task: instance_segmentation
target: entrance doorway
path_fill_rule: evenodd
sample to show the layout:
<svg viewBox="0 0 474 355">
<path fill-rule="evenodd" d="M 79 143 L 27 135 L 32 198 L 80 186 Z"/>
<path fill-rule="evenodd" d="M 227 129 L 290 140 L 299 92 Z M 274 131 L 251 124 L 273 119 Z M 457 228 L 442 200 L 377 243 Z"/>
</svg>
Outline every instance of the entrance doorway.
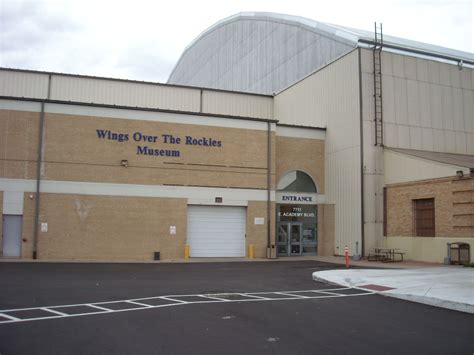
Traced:
<svg viewBox="0 0 474 355">
<path fill-rule="evenodd" d="M 279 179 L 277 186 L 276 201 L 276 222 L 277 256 L 317 255 L 318 233 L 318 213 L 317 198 L 318 196 L 316 186 L 312 178 L 304 172 L 295 170 L 287 173 Z"/>
<path fill-rule="evenodd" d="M 3 215 L 3 256 L 10 257 L 21 257 L 21 245 L 22 223 L 22 215 Z"/>
<path fill-rule="evenodd" d="M 280 256 L 294 256 L 302 254 L 302 233 L 303 227 L 302 223 L 286 222 L 281 222 L 278 224 L 277 247 L 277 254 Z"/>
</svg>

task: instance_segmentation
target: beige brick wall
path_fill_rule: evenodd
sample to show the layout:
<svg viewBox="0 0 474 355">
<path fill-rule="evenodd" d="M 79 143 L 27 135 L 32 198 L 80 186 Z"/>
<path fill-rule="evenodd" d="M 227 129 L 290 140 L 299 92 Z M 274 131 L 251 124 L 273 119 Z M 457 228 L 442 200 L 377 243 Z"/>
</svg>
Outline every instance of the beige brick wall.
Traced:
<svg viewBox="0 0 474 355">
<path fill-rule="evenodd" d="M 268 223 L 267 214 L 267 202 L 254 202 L 249 202 L 247 209 L 247 239 L 246 237 L 247 252 L 248 256 L 248 247 L 251 243 L 254 247 L 254 258 L 265 258 L 266 254 L 268 238 L 267 235 L 267 227 Z M 271 236 L 270 243 L 275 245 L 275 203 L 270 203 L 270 214 L 271 218 L 270 223 L 270 234 Z M 263 217 L 265 221 L 265 225 L 255 225 L 254 220 L 257 217 Z"/>
<path fill-rule="evenodd" d="M 72 195 L 56 194 L 42 194 L 40 222 L 48 222 L 48 232 L 44 233 L 40 232 L 38 242 L 38 258 L 52 260 L 56 259 L 75 260 L 153 260 L 153 252 L 160 251 L 162 259 L 174 259 L 183 257 L 186 234 L 186 199 L 178 199 Z M 168 234 L 170 225 L 177 225 L 177 235 Z M 30 254 L 32 244 L 30 239 L 23 251 Z M 33 231 L 26 227 L 25 233 L 29 234 Z M 25 226 L 33 226 L 25 220 Z"/>
<path fill-rule="evenodd" d="M 142 261 L 153 260 L 153 251 L 160 251 L 162 260 L 183 259 L 187 233 L 187 199 L 150 198 L 51 194 L 41 194 L 40 222 L 48 222 L 48 232 L 39 232 L 38 241 L 38 259 L 59 260 L 114 261 Z M 254 244 L 254 257 L 263 259 L 266 255 L 267 235 L 267 203 L 250 201 L 247 208 L 246 253 L 250 244 Z M 26 193 L 22 237 L 27 241 L 23 242 L 22 257 L 28 259 L 32 258 L 35 195 L 31 200 Z M 254 225 L 254 217 L 265 217 L 265 225 Z M 169 235 L 169 228 L 172 224 L 177 227 L 177 235 Z M 275 221 L 271 219 L 271 236 L 274 243 Z M 275 213 L 275 204 L 271 203 L 272 219 Z"/>
<path fill-rule="evenodd" d="M 193 186 L 210 186 L 248 188 L 267 188 L 267 131 L 132 120 L 53 114 L 45 114 L 45 136 L 43 180 L 88 181 L 116 183 L 145 184 L 163 184 Z M 38 138 L 38 113 L 2 110 L 0 114 L 0 177 L 35 179 Z M 137 146 L 145 146 L 156 149 L 180 150 L 180 157 L 167 157 L 143 155 L 137 155 Z M 222 147 L 193 146 L 184 144 L 185 136 L 213 138 L 222 142 Z M 128 141 L 121 142 L 98 138 L 96 129 L 101 129 L 129 135 Z M 134 132 L 139 132 L 144 135 L 158 136 L 157 143 L 143 142 L 135 142 L 132 137 Z M 162 134 L 170 134 L 183 140 L 181 144 L 167 144 L 163 142 Z M 121 160 L 128 160 L 128 169 L 121 166 Z M 275 147 L 275 136 L 272 132 L 272 146 Z M 272 171 L 275 172 L 275 164 L 273 159 Z M 274 183 L 274 174 L 272 174 L 272 186 Z M 275 153 L 273 149 L 272 159 Z"/>
<path fill-rule="evenodd" d="M 78 181 L 160 185 L 168 184 L 175 185 L 262 189 L 267 189 L 267 131 L 106 118 L 51 114 L 45 114 L 43 180 Z M 181 259 L 183 255 L 186 239 L 187 199 L 179 199 L 99 196 L 41 193 L 40 222 L 48 222 L 48 232 L 38 232 L 38 259 L 58 260 L 152 260 L 154 251 L 160 251 L 162 259 Z M 36 167 L 39 113 L 0 110 L 0 177 L 36 180 Z M 319 140 L 278 137 L 271 133 L 272 157 L 271 189 L 275 188 L 276 178 L 290 170 L 302 170 L 313 176 L 322 194 L 324 185 L 324 141 Z M 253 243 L 255 258 L 266 257 L 267 237 L 267 202 L 249 201 L 247 209 L 247 246 Z M 36 193 L 24 193 L 22 258 L 32 258 L 33 249 Z M 153 148 L 181 150 L 181 158 L 136 155 L 136 143 L 130 136 L 135 132 L 159 136 L 158 144 L 143 143 Z M 163 144 L 161 134 L 178 136 L 209 137 L 222 141 L 222 148 Z M 129 142 L 98 139 L 96 129 L 107 129 L 115 133 L 129 133 Z M 271 243 L 275 243 L 276 204 L 271 202 Z M 265 217 L 265 225 L 254 225 L 254 217 Z M 169 225 L 177 225 L 177 235 L 169 236 Z M 128 159 L 128 168 L 120 166 L 121 159 Z M 320 216 L 320 236 L 324 221 Z"/>
<path fill-rule="evenodd" d="M 276 143 L 276 166 L 277 182 L 286 172 L 293 170 L 301 170 L 309 174 L 314 180 L 318 189 L 318 193 L 324 193 L 324 140 L 307 139 L 283 137 L 277 136 Z"/>
<path fill-rule="evenodd" d="M 55 163 L 46 164 L 46 179 L 53 180 L 97 181 L 117 183 L 156 184 L 258 188 L 266 188 L 266 156 L 267 132 L 241 129 L 142 121 L 47 114 L 45 160 Z M 164 157 L 137 155 L 137 146 L 147 146 L 156 149 L 180 150 L 180 157 Z M 185 136 L 213 138 L 222 142 L 222 147 L 193 146 L 184 144 Z M 106 129 L 118 133 L 129 134 L 128 142 L 98 139 L 96 129 Z M 139 132 L 145 135 L 158 136 L 157 143 L 135 142 L 132 137 L 134 132 Z M 170 134 L 183 140 L 181 144 L 167 144 L 162 141 L 161 134 Z M 129 168 L 120 167 L 120 163 L 123 159 L 128 160 Z"/>
<path fill-rule="evenodd" d="M 413 199 L 435 198 L 435 237 L 474 237 L 474 178 L 468 178 L 460 179 L 454 178 L 429 180 L 403 184 L 395 184 L 387 186 L 387 236 L 415 236 L 414 213 Z"/>
<path fill-rule="evenodd" d="M 38 140 L 38 135 L 39 113 L 14 111 L 10 110 L 0 110 L 0 177 L 11 178 L 18 178 L 31 179 L 36 177 L 36 167 Z"/>
</svg>

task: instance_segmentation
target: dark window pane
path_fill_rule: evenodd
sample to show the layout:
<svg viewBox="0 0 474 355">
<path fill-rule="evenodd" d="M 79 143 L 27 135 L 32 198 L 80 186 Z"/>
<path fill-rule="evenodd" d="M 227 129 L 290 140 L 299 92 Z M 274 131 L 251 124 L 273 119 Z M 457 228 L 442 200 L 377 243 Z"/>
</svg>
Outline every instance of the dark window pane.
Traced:
<svg viewBox="0 0 474 355">
<path fill-rule="evenodd" d="M 316 187 L 313 181 L 310 176 L 305 173 L 301 171 L 291 171 L 285 175 L 279 180 L 277 188 L 278 191 L 297 192 L 311 192 L 316 193 Z"/>
<path fill-rule="evenodd" d="M 435 222 L 434 203 L 434 199 L 420 199 L 418 200 L 414 200 L 415 220 L 415 230 L 416 236 L 420 236 L 435 237 Z"/>
</svg>

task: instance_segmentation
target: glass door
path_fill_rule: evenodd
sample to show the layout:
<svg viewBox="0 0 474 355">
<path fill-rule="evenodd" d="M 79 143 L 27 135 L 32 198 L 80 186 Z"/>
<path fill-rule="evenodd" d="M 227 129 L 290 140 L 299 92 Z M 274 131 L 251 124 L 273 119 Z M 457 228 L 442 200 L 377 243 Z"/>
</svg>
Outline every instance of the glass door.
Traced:
<svg viewBox="0 0 474 355">
<path fill-rule="evenodd" d="M 287 222 L 281 222 L 276 226 L 278 227 L 277 234 L 277 255 L 280 256 L 287 256 L 288 254 L 288 242 L 289 240 L 288 235 L 288 231 L 289 223 Z"/>
<path fill-rule="evenodd" d="M 302 223 L 290 223 L 289 227 L 290 231 L 289 251 L 289 255 L 301 255 L 302 251 Z"/>
<path fill-rule="evenodd" d="M 277 242 L 277 256 L 294 256 L 302 254 L 302 223 L 281 222 L 278 223 Z"/>
</svg>

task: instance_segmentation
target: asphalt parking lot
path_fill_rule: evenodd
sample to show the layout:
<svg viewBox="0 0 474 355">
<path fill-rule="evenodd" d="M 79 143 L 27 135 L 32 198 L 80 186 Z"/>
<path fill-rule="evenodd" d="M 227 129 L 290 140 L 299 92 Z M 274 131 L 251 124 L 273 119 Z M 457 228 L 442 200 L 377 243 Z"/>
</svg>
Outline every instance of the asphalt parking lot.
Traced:
<svg viewBox="0 0 474 355">
<path fill-rule="evenodd" d="M 473 315 L 385 297 L 379 295 L 312 281 L 311 276 L 313 271 L 337 268 L 341 266 L 310 261 L 290 262 L 191 263 L 187 264 L 106 264 L 0 263 L 0 313 L 9 309 L 0 320 L 0 354 L 182 354 L 186 353 L 209 354 L 333 354 L 341 353 L 364 354 L 394 353 L 421 354 L 472 354 L 474 350 L 473 331 Z"/>
</svg>

